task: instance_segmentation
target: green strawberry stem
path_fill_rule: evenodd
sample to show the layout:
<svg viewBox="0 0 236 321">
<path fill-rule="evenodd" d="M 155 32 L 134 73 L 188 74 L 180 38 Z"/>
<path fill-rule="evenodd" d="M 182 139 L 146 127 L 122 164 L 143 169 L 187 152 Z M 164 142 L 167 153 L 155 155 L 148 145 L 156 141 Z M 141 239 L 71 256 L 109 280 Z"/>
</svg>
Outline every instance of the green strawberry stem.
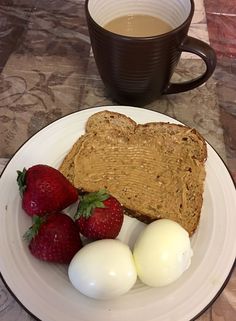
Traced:
<svg viewBox="0 0 236 321">
<path fill-rule="evenodd" d="M 45 220 L 45 218 L 44 217 L 40 217 L 35 215 L 32 220 L 33 220 L 33 225 L 27 230 L 23 236 L 23 239 L 29 242 L 37 235 L 41 225 Z"/>
<path fill-rule="evenodd" d="M 77 211 L 75 215 L 75 219 L 77 219 L 82 216 L 86 218 L 89 218 L 95 208 L 104 208 L 105 206 L 103 202 L 111 196 L 106 192 L 107 191 L 103 189 L 96 192 L 92 192 L 81 196 L 77 210 Z"/>
<path fill-rule="evenodd" d="M 19 188 L 20 196 L 23 197 L 24 192 L 26 188 L 26 176 L 25 178 L 27 170 L 24 167 L 22 171 L 17 170 L 17 181 Z"/>
</svg>

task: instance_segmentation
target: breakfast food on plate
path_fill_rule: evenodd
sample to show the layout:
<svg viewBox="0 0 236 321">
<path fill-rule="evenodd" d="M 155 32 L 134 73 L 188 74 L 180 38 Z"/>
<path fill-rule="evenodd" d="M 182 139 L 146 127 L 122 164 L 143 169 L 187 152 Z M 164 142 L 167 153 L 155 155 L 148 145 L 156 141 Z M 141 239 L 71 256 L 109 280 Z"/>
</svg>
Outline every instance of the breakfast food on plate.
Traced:
<svg viewBox="0 0 236 321">
<path fill-rule="evenodd" d="M 116 238 L 120 231 L 123 222 L 124 216 L 123 209 L 120 203 L 113 197 L 107 194 L 105 190 L 99 190 L 101 191 L 86 194 L 80 197 L 80 199 L 77 212 L 75 216 L 76 221 L 75 221 L 79 228 L 80 233 L 84 236 L 92 240 L 112 238 Z"/>
<path fill-rule="evenodd" d="M 22 207 L 33 219 L 33 225 L 25 234 L 30 252 L 37 258 L 46 261 L 69 264 L 68 272 L 69 278 L 74 287 L 87 296 L 97 299 L 111 299 L 127 292 L 134 286 L 137 276 L 144 284 L 154 287 L 165 286 L 177 280 L 190 267 L 192 254 L 190 238 L 198 226 L 202 207 L 207 153 L 206 143 L 200 134 L 194 129 L 181 125 L 160 122 L 141 124 L 122 114 L 108 111 L 103 111 L 94 114 L 87 120 L 85 134 L 80 137 L 66 156 L 58 170 L 46 165 L 35 165 L 18 173 L 17 180 L 22 198 Z M 115 238 L 119 235 L 124 219 L 124 211 L 129 215 L 148 224 L 135 242 L 133 254 L 128 246 Z M 61 211 L 78 200 L 77 209 L 74 219 Z M 88 239 L 85 243 L 93 241 L 83 247 L 80 235 Z"/>
<path fill-rule="evenodd" d="M 87 296 L 97 299 L 110 299 L 123 294 L 130 290 L 136 282 L 137 275 L 131 250 L 127 245 L 118 240 L 109 239 L 95 241 L 84 246 L 73 258 L 69 266 L 68 272 L 69 278 L 74 287 Z"/>
<path fill-rule="evenodd" d="M 78 251 L 82 246 L 81 240 L 78 231 L 77 226 L 71 218 L 65 214 L 61 213 L 54 213 L 43 217 L 35 216 L 33 218 L 33 224 L 29 230 L 25 233 L 24 237 L 29 243 L 28 247 L 32 255 L 42 260 L 50 262 L 59 263 L 69 263 L 73 257 Z"/>
<path fill-rule="evenodd" d="M 56 211 L 60 211 L 64 209 L 68 206 L 77 201 L 78 197 L 78 192 L 76 188 L 56 169 L 50 166 L 39 164 L 33 166 L 26 170 L 25 167 L 22 172 L 17 170 L 18 175 L 17 180 L 19 187 L 20 193 L 22 197 L 22 206 L 26 213 L 31 216 L 35 215 L 42 216 L 48 213 L 51 213 Z"/>
<path fill-rule="evenodd" d="M 142 282 L 149 286 L 156 287 L 167 285 L 177 280 L 190 266 L 192 254 L 193 254 L 188 233 L 176 222 L 166 219 L 160 219 L 148 225 L 140 235 L 136 241 L 133 252 L 137 273 Z"/>
<path fill-rule="evenodd" d="M 79 138 L 63 161 L 59 169 L 70 181 L 76 188 L 86 192 L 94 192 L 104 188 L 124 206 L 126 213 L 142 221 L 149 223 L 157 219 L 164 218 L 176 221 L 192 235 L 198 225 L 202 206 L 205 174 L 205 169 L 204 165 L 207 155 L 206 143 L 200 134 L 194 129 L 181 125 L 158 122 L 140 125 L 125 115 L 108 111 L 103 111 L 93 114 L 87 121 L 84 135 Z"/>
</svg>

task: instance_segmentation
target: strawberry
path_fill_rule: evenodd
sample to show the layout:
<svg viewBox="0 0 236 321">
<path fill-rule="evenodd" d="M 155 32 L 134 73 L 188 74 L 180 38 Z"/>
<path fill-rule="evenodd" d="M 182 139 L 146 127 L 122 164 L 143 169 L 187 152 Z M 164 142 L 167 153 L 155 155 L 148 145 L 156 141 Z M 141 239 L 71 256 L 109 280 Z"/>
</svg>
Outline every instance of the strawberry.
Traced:
<svg viewBox="0 0 236 321">
<path fill-rule="evenodd" d="M 24 235 L 24 239 L 26 239 L 29 243 L 28 247 L 33 256 L 39 259 L 46 261 L 58 263 L 69 263 L 73 257 L 82 246 L 79 232 L 77 227 L 75 223 L 72 218 L 65 214 L 59 212 L 47 215 L 43 217 L 33 216 L 33 224 L 30 228 Z"/>
<path fill-rule="evenodd" d="M 35 215 L 42 216 L 48 213 L 51 213 L 56 211 L 60 211 L 64 209 L 68 206 L 77 201 L 78 197 L 78 192 L 76 188 L 56 169 L 52 167 L 45 165 L 35 165 L 31 167 L 27 170 L 24 168 L 22 172 L 21 171 L 17 171 L 18 176 L 17 179 L 22 200 L 22 206 L 26 213 L 31 216 Z"/>
<path fill-rule="evenodd" d="M 123 208 L 117 199 L 108 194 L 104 190 L 100 190 L 102 191 L 91 193 L 86 194 L 83 196 L 81 196 L 77 212 L 75 216 L 75 222 L 78 226 L 81 234 L 89 239 L 93 240 L 102 239 L 112 238 L 116 238 L 120 231 L 123 221 L 124 217 Z"/>
</svg>

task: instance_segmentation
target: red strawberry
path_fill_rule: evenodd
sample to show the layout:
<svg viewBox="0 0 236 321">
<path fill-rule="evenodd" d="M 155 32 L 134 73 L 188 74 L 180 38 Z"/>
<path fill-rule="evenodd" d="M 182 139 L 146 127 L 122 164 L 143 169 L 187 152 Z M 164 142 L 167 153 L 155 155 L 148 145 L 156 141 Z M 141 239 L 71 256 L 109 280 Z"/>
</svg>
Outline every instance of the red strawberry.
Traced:
<svg viewBox="0 0 236 321">
<path fill-rule="evenodd" d="M 35 215 L 42 216 L 48 213 L 51 213 L 56 211 L 60 211 L 64 209 L 68 206 L 77 201 L 78 197 L 78 193 L 76 188 L 56 169 L 52 167 L 45 165 L 35 165 L 27 170 L 24 168 L 22 172 L 17 170 L 18 175 L 17 180 L 19 187 L 20 193 L 22 197 L 22 206 L 26 213 L 31 216 Z"/>
<path fill-rule="evenodd" d="M 77 226 L 71 218 L 65 214 L 61 213 L 55 213 L 53 214 L 45 215 L 44 217 L 34 216 L 33 219 L 33 224 L 29 230 L 25 233 L 24 238 L 29 241 L 29 249 L 32 254 L 39 259 L 46 261 L 60 263 L 69 263 L 73 257 L 82 246 L 80 237 Z"/>
<path fill-rule="evenodd" d="M 76 222 L 79 228 L 80 233 L 86 237 L 93 240 L 101 239 L 116 238 L 119 233 L 124 219 L 123 208 L 118 200 L 108 194 L 104 190 L 98 191 L 100 192 L 89 193 L 82 196 L 79 203 L 78 210 L 75 216 Z"/>
</svg>

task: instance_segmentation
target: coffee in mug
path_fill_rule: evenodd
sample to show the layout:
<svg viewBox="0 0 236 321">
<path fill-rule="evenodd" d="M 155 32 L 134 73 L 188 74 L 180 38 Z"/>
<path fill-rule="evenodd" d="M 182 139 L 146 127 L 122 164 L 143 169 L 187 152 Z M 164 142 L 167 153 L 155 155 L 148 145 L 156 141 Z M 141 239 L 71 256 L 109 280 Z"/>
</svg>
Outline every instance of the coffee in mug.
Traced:
<svg viewBox="0 0 236 321">
<path fill-rule="evenodd" d="M 93 53 L 99 73 L 107 91 L 113 100 L 121 104 L 128 105 L 141 106 L 151 102 L 162 95 L 183 92 L 197 87 L 204 83 L 212 74 L 216 65 L 216 56 L 214 50 L 206 43 L 198 39 L 188 36 L 188 31 L 194 12 L 194 0 L 188 0 L 86 0 L 85 5 L 86 15 Z M 181 83 L 172 83 L 171 78 L 181 55 L 184 51 L 196 54 L 205 62 L 206 68 L 205 72 L 197 78 Z"/>
<path fill-rule="evenodd" d="M 105 29 L 114 33 L 126 36 L 137 37 L 143 37 L 159 35 L 168 32 L 172 30 L 171 25 L 159 18 L 154 16 L 141 14 L 137 15 L 128 15 L 119 17 L 112 20 L 102 27 Z"/>
</svg>

